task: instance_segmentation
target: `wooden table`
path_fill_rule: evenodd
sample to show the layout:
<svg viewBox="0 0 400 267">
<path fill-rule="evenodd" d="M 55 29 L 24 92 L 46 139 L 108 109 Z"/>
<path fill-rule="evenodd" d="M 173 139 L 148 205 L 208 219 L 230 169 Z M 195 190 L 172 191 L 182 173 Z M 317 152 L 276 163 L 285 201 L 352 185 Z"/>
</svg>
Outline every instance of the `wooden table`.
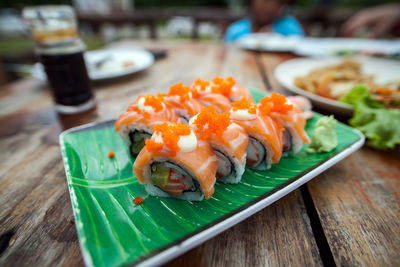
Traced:
<svg viewBox="0 0 400 267">
<path fill-rule="evenodd" d="M 96 87 L 97 109 L 82 114 L 71 116 L 60 116 L 54 111 L 51 96 L 43 83 L 32 79 L 24 79 L 0 88 L 0 204 L 0 266 L 26 266 L 83 265 L 75 228 L 58 141 L 58 134 L 65 129 L 84 123 L 114 118 L 139 94 L 166 91 L 170 85 L 179 82 L 189 83 L 199 77 L 207 79 L 217 75 L 232 75 L 240 84 L 261 90 L 267 89 L 263 77 L 269 77 L 273 85 L 272 71 L 277 64 L 294 56 L 286 54 L 257 54 L 217 44 L 197 43 L 145 43 L 125 42 L 117 45 L 131 47 L 135 44 L 151 48 L 167 48 L 169 57 L 158 61 L 149 70 L 125 80 Z M 400 265 L 400 155 L 395 153 L 381 152 L 365 147 L 317 177 L 304 186 L 239 224 L 172 261 L 167 266 L 257 266 L 264 265 L 301 266 L 342 265 L 391 266 Z"/>
</svg>

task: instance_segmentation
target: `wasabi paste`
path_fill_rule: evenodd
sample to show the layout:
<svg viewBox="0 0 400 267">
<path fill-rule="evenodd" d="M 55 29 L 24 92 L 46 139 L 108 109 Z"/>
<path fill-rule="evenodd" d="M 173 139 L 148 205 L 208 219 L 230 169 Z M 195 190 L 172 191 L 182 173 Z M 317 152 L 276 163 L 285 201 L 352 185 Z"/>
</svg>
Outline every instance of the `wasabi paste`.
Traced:
<svg viewBox="0 0 400 267">
<path fill-rule="evenodd" d="M 319 118 L 317 122 L 311 138 L 311 142 L 307 150 L 308 153 L 319 153 L 328 152 L 336 148 L 338 144 L 335 129 L 337 122 L 332 115 L 330 116 L 326 116 Z"/>
</svg>

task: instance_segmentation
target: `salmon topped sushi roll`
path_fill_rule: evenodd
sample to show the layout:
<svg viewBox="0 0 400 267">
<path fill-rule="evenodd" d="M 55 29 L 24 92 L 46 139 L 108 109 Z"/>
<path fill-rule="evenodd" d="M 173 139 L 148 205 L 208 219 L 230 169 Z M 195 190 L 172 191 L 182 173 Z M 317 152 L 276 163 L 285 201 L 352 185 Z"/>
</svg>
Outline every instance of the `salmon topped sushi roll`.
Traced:
<svg viewBox="0 0 400 267">
<path fill-rule="evenodd" d="M 211 86 L 211 82 L 199 79 L 197 79 L 191 86 L 192 89 L 197 91 L 197 94 L 196 99 L 201 102 L 204 106 L 208 107 L 209 106 L 214 106 L 216 109 L 217 113 L 228 112 L 231 108 L 230 104 L 231 104 L 230 100 L 225 96 L 219 93 L 219 91 Z"/>
<path fill-rule="evenodd" d="M 312 118 L 313 116 L 312 105 L 310 101 L 306 97 L 300 96 L 288 96 L 287 99 L 289 102 L 296 106 L 297 106 L 297 108 L 301 110 L 302 116 L 307 120 Z"/>
<path fill-rule="evenodd" d="M 167 95 L 163 95 L 163 100 L 166 105 L 168 109 L 171 109 L 177 112 L 183 122 L 187 124 L 190 118 L 197 114 L 204 106 L 201 102 L 195 99 L 197 92 L 186 85 L 185 87 L 181 82 L 170 87 L 169 93 Z"/>
<path fill-rule="evenodd" d="M 202 109 L 200 113 L 195 116 L 190 120 L 189 124 L 196 133 L 200 140 L 208 141 L 216 154 L 218 161 L 217 180 L 226 183 L 238 183 L 241 179 L 243 173 L 245 169 L 246 161 L 246 151 L 249 138 L 245 129 L 230 120 L 229 113 L 218 114 L 215 107 L 210 106 L 210 107 Z"/>
<path fill-rule="evenodd" d="M 167 109 L 160 96 L 145 95 L 143 96 L 139 96 L 136 101 L 129 106 L 126 112 L 120 115 L 115 124 L 115 130 L 129 146 L 130 153 L 134 158 L 143 147 L 146 139 L 150 138 L 153 132 L 153 126 L 166 122 L 177 123 L 181 122 L 180 118 L 176 112 L 170 109 Z"/>
<path fill-rule="evenodd" d="M 232 102 L 234 102 L 242 99 L 243 98 L 251 102 L 254 102 L 253 98 L 250 92 L 244 87 L 237 84 L 235 80 L 231 77 L 223 78 L 219 77 L 215 77 L 211 82 L 211 85 L 214 91 L 216 91 L 225 96 Z"/>
<path fill-rule="evenodd" d="M 260 170 L 264 170 L 269 169 L 271 165 L 279 162 L 282 155 L 282 150 L 283 126 L 278 122 L 274 121 L 271 117 L 267 116 L 261 115 L 258 109 L 258 106 L 243 98 L 242 100 L 232 103 L 232 108 L 230 112 L 230 119 L 244 128 L 247 132 L 249 136 L 249 140 L 247 148 L 247 161 L 246 166 L 253 169 Z"/>
<path fill-rule="evenodd" d="M 187 200 L 199 201 L 204 198 L 209 199 L 214 192 L 214 187 L 218 165 L 217 159 L 211 147 L 207 142 L 197 138 L 194 132 L 188 125 L 180 124 L 166 123 L 154 126 L 154 133 L 150 139 L 146 140 L 146 144 L 139 154 L 133 166 L 133 172 L 137 176 L 139 183 L 146 185 L 146 191 L 152 196 L 170 197 Z"/>
<path fill-rule="evenodd" d="M 283 141 L 283 151 L 285 155 L 299 152 L 303 145 L 303 143 L 309 143 L 310 139 L 305 131 L 306 122 L 306 118 L 305 114 L 295 105 L 290 102 L 286 97 L 277 93 L 273 92 L 270 96 L 267 96 L 262 99 L 259 104 L 259 108 L 261 113 L 266 116 L 269 116 L 279 123 L 284 127 Z"/>
</svg>

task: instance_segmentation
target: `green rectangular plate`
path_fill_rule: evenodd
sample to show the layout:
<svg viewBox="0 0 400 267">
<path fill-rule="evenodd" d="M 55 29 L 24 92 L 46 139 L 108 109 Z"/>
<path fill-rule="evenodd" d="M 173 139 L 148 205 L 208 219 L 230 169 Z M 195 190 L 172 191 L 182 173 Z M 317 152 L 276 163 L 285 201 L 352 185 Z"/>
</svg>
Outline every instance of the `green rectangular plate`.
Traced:
<svg viewBox="0 0 400 267">
<path fill-rule="evenodd" d="M 337 148 L 329 153 L 317 154 L 306 154 L 305 147 L 296 155 L 281 159 L 280 163 L 272 166 L 271 170 L 263 171 L 246 170 L 240 183 L 236 185 L 216 184 L 215 193 L 211 199 L 200 202 L 193 202 L 149 196 L 142 185 L 138 182 L 132 171 L 133 162 L 126 146 L 113 128 L 113 121 L 85 125 L 66 131 L 60 135 L 60 142 L 78 235 L 84 260 L 87 266 L 119 266 L 129 264 L 149 265 L 160 264 L 188 250 L 243 220 L 287 194 L 361 147 L 365 139 L 357 130 L 340 123 L 336 127 L 339 143 Z M 321 115 L 316 114 L 307 124 L 306 131 L 311 135 L 315 122 Z M 139 207 L 133 203 L 133 199 L 139 196 L 145 200 Z M 257 101 L 264 96 L 254 90 L 253 95 Z M 110 158 L 106 155 L 111 150 L 115 152 L 115 158 Z"/>
</svg>

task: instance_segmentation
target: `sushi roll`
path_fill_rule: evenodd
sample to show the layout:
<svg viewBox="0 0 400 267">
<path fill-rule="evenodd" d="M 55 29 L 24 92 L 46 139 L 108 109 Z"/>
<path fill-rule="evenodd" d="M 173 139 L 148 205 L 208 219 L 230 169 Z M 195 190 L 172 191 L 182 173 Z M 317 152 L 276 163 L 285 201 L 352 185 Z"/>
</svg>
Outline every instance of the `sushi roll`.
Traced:
<svg viewBox="0 0 400 267">
<path fill-rule="evenodd" d="M 246 166 L 253 169 L 260 170 L 264 170 L 269 169 L 271 165 L 279 162 L 282 155 L 282 151 L 283 127 L 279 122 L 275 122 L 271 117 L 261 115 L 258 109 L 258 106 L 245 99 L 243 99 L 232 103 L 230 114 L 231 120 L 244 128 L 247 132 L 249 136 L 249 140 L 247 148 L 247 155 Z"/>
<path fill-rule="evenodd" d="M 198 79 L 191 85 L 192 89 L 197 91 L 197 94 L 196 99 L 200 102 L 206 107 L 210 106 L 214 106 L 216 109 L 217 113 L 227 112 L 229 111 L 231 107 L 231 103 L 229 99 L 223 95 L 217 92 L 219 91 L 215 89 L 212 87 L 210 82 L 204 80 Z"/>
<path fill-rule="evenodd" d="M 178 113 L 182 121 L 187 124 L 190 118 L 197 114 L 204 106 L 204 105 L 195 98 L 198 93 L 187 86 L 184 86 L 181 82 L 170 87 L 169 93 L 167 95 L 163 95 L 163 100 L 166 105 L 168 109 L 171 109 Z"/>
<path fill-rule="evenodd" d="M 310 139 L 304 129 L 306 124 L 306 117 L 302 111 L 295 105 L 290 102 L 286 97 L 277 93 L 273 92 L 270 96 L 267 96 L 262 99 L 259 104 L 260 113 L 266 116 L 269 116 L 279 123 L 284 127 L 283 139 L 283 151 L 284 155 L 288 155 L 294 153 L 296 153 L 300 151 L 304 143 L 309 143 Z"/>
<path fill-rule="evenodd" d="M 198 139 L 192 129 L 187 124 L 173 124 L 163 123 L 154 127 L 154 133 L 150 139 L 146 140 L 146 144 L 137 157 L 133 167 L 133 171 L 138 179 L 139 183 L 146 185 L 146 190 L 151 196 L 169 197 L 193 201 L 200 201 L 204 198 L 209 199 L 214 192 L 214 187 L 218 165 L 217 159 L 210 145 L 205 141 Z"/>
<path fill-rule="evenodd" d="M 313 116 L 312 105 L 310 101 L 306 98 L 302 96 L 288 96 L 287 99 L 289 102 L 296 106 L 297 106 L 297 108 L 301 110 L 302 116 L 307 120 L 312 118 Z"/>
<path fill-rule="evenodd" d="M 167 109 L 160 96 L 146 95 L 142 96 L 139 96 L 136 101 L 129 106 L 126 112 L 120 115 L 115 124 L 115 130 L 129 146 L 130 154 L 135 158 L 143 147 L 146 139 L 150 138 L 153 133 L 153 127 L 158 124 L 169 122 L 177 123 L 181 122 L 180 118 L 176 112 L 170 109 Z"/>
<path fill-rule="evenodd" d="M 228 98 L 231 102 L 234 102 L 242 99 L 243 98 L 251 102 L 254 102 L 253 98 L 250 92 L 244 87 L 237 84 L 235 80 L 231 77 L 223 78 L 219 77 L 215 77 L 211 82 L 211 85 L 214 91 L 217 91 Z"/>
<path fill-rule="evenodd" d="M 243 173 L 245 169 L 246 161 L 246 150 L 249 138 L 246 130 L 237 124 L 232 122 L 229 117 L 229 113 L 218 114 L 215 107 L 210 107 L 200 110 L 202 111 L 190 120 L 189 124 L 200 139 L 208 141 L 216 154 L 218 160 L 217 181 L 227 183 L 236 183 L 240 182 Z"/>
</svg>

